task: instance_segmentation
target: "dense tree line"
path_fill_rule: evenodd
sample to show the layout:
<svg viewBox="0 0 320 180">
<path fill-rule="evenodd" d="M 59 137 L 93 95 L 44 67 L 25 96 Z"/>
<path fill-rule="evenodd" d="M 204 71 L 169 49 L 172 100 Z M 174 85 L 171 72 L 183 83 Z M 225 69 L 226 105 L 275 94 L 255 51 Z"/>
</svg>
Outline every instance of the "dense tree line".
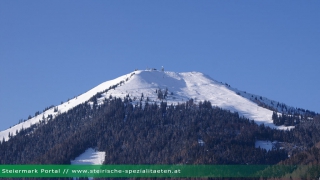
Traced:
<svg viewBox="0 0 320 180">
<path fill-rule="evenodd" d="M 264 149 L 258 149 L 254 147 L 255 138 L 263 138 L 263 133 L 259 133 L 260 129 L 257 125 L 247 119 L 239 118 L 238 113 L 232 113 L 216 108 L 212 108 L 209 102 L 199 103 L 199 107 L 191 106 L 187 103 L 176 106 L 169 106 L 165 103 L 161 103 L 160 107 L 155 104 L 146 104 L 144 108 L 138 107 L 135 108 L 130 104 L 123 108 L 122 113 L 118 107 L 119 115 L 124 113 L 124 120 L 120 121 L 113 118 L 108 121 L 102 121 L 106 118 L 101 118 L 100 123 L 100 127 L 106 127 L 104 134 L 98 141 L 98 148 L 106 152 L 105 164 L 210 164 L 247 164 L 262 163 L 273 164 L 287 156 L 283 151 L 266 152 Z M 200 145 L 198 141 L 200 139 L 204 141 L 205 145 Z"/>
<path fill-rule="evenodd" d="M 275 112 L 273 112 L 272 119 L 274 124 L 278 126 L 282 125 L 289 126 L 294 126 L 300 123 L 301 119 L 303 121 L 305 121 L 309 118 L 305 117 L 304 117 L 300 115 L 289 115 L 283 114 L 279 115 Z"/>
</svg>

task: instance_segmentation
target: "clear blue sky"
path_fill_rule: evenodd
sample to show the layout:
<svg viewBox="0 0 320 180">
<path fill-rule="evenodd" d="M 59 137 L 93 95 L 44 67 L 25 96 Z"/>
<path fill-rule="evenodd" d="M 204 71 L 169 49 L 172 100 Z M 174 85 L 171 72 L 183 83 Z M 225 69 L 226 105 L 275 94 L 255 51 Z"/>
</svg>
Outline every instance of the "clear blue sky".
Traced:
<svg viewBox="0 0 320 180">
<path fill-rule="evenodd" d="M 56 105 L 88 90 L 101 83 L 132 71 L 136 68 L 141 69 L 164 66 L 166 70 L 179 72 L 192 71 L 200 71 L 219 81 L 226 82 L 233 87 L 294 106 L 320 112 L 320 0 L 302 1 L 274 0 L 262 1 L 250 0 L 206 1 L 172 0 L 156 1 L 143 0 L 128 1 L 24 1 L 19 1 L 0 1 L 0 130 L 3 130 L 50 105 Z"/>
</svg>

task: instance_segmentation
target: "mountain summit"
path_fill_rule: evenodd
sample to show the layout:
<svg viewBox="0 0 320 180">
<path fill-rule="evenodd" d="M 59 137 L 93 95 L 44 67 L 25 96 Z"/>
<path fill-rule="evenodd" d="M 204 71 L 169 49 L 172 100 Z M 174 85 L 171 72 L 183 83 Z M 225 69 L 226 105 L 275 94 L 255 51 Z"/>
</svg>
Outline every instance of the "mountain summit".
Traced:
<svg viewBox="0 0 320 180">
<path fill-rule="evenodd" d="M 71 109 L 80 104 L 85 103 L 93 104 L 95 100 L 97 104 L 101 104 L 105 98 L 116 97 L 120 98 L 129 97 L 133 99 L 132 104 L 138 104 L 148 102 L 160 104 L 163 100 L 168 104 L 174 104 L 183 103 L 187 101 L 197 104 L 202 101 L 210 101 L 213 106 L 239 113 L 239 115 L 255 121 L 256 123 L 265 125 L 273 128 L 282 129 L 292 128 L 293 126 L 288 127 L 282 126 L 274 126 L 272 119 L 273 111 L 269 109 L 281 110 L 274 106 L 276 102 L 262 97 L 244 92 L 231 87 L 227 84 L 221 83 L 200 72 L 186 72 L 180 73 L 164 71 L 150 70 L 138 70 L 103 83 L 84 93 L 62 104 L 51 108 L 29 119 L 6 130 L 0 132 L 0 138 L 8 141 L 9 135 L 13 136 L 18 131 L 23 128 L 27 128 L 45 118 L 50 116 L 54 117 Z M 271 108 L 265 108 L 260 105 L 262 104 Z"/>
<path fill-rule="evenodd" d="M 148 98 L 149 101 L 154 102 L 166 101 L 169 105 L 172 104 L 182 103 L 191 100 L 196 104 L 202 101 L 210 101 L 213 106 L 217 106 L 230 111 L 239 113 L 239 115 L 254 120 L 258 123 L 263 123 L 274 128 L 275 127 L 272 122 L 272 111 L 268 109 L 260 107 L 253 100 L 257 97 L 250 94 L 241 96 L 241 94 L 246 94 L 214 80 L 208 76 L 198 72 L 186 72 L 182 73 L 168 72 L 162 72 L 152 70 L 154 71 L 137 71 L 131 74 L 127 82 L 120 86 L 105 93 L 105 97 L 113 96 L 120 97 L 128 96 L 137 98 L 134 103 L 138 103 L 141 99 L 142 93 L 144 98 Z M 165 98 L 159 97 L 159 90 L 163 95 L 166 94 Z M 252 100 L 247 98 L 252 96 Z M 283 127 L 276 127 L 278 128 L 285 128 Z"/>
</svg>

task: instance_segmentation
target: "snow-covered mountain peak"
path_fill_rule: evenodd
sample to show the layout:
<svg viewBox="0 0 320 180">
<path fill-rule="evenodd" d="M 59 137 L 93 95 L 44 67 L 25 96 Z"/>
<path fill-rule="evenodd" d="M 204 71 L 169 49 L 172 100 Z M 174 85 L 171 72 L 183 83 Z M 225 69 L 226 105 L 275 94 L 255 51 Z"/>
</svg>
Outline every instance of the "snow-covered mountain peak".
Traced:
<svg viewBox="0 0 320 180">
<path fill-rule="evenodd" d="M 217 106 L 233 112 L 238 112 L 240 116 L 243 116 L 253 120 L 259 124 L 264 123 L 264 124 L 273 128 L 283 129 L 287 129 L 287 127 L 281 126 L 275 126 L 272 122 L 272 111 L 268 109 L 259 106 L 256 102 L 251 99 L 253 95 L 238 90 L 214 80 L 205 74 L 198 72 L 186 72 L 180 73 L 164 71 L 150 70 L 138 70 L 111 80 L 107 81 L 72 99 L 57 106 L 51 108 L 42 113 L 8 129 L 0 132 L 0 138 L 8 139 L 8 135 L 15 135 L 16 131 L 22 128 L 27 128 L 36 123 L 49 116 L 53 116 L 53 118 L 59 114 L 65 112 L 82 103 L 89 102 L 89 99 L 98 93 L 101 93 L 101 97 L 99 97 L 98 102 L 103 104 L 103 99 L 108 98 L 111 96 L 122 98 L 128 96 L 134 101 L 131 103 L 144 103 L 147 101 L 155 103 L 159 103 L 162 101 L 166 101 L 169 105 L 172 104 L 183 103 L 193 98 L 194 103 L 198 103 L 205 100 L 210 101 L 213 106 Z M 159 98 L 159 90 L 163 94 Z"/>
<path fill-rule="evenodd" d="M 259 106 L 253 101 L 248 98 L 251 94 L 248 94 L 248 97 L 239 95 L 244 92 L 242 92 L 216 81 L 200 72 L 186 72 L 182 73 L 168 72 L 164 72 L 152 70 L 145 71 L 137 71 L 134 76 L 122 85 L 114 89 L 110 90 L 103 95 L 105 97 L 113 96 L 118 97 L 124 97 L 128 95 L 135 100 L 133 103 L 140 103 L 140 101 L 145 101 L 145 98 L 152 102 L 158 102 L 165 101 L 169 104 L 183 103 L 191 99 L 196 103 L 207 100 L 211 102 L 213 106 L 217 106 L 233 112 L 238 112 L 240 116 L 243 116 L 253 120 L 259 124 L 264 123 L 264 124 L 273 128 L 283 129 L 287 129 L 287 127 L 281 126 L 275 126 L 272 122 L 272 111 L 268 109 Z M 167 96 L 164 98 L 159 98 L 158 92 L 160 89 L 163 93 L 167 90 Z M 143 93 L 143 99 L 141 99 Z"/>
</svg>

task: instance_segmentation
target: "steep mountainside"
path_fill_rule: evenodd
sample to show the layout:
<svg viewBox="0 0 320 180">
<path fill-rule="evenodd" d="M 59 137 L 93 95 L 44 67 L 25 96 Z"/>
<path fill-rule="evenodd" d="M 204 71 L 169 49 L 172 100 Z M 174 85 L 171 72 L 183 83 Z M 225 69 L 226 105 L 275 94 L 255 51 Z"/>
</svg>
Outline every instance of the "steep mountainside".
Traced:
<svg viewBox="0 0 320 180">
<path fill-rule="evenodd" d="M 238 112 L 239 115 L 253 120 L 259 124 L 263 123 L 270 127 L 280 129 L 289 129 L 293 127 L 275 126 L 272 120 L 272 110 L 285 113 L 292 112 L 303 114 L 307 112 L 302 109 L 296 109 L 266 98 L 241 91 L 231 87 L 227 84 L 220 83 L 201 73 L 197 72 L 176 73 L 174 72 L 165 72 L 153 70 L 146 70 L 144 71 L 135 71 L 117 78 L 113 80 L 107 81 L 84 93 L 57 106 L 51 108 L 33 117 L 6 130 L 0 132 L 0 139 L 8 139 L 9 135 L 12 136 L 18 131 L 23 128 L 27 128 L 40 121 L 49 117 L 53 119 L 59 114 L 64 113 L 82 103 L 94 103 L 89 100 L 99 92 L 98 103 L 103 103 L 103 99 L 108 98 L 111 96 L 122 98 L 129 96 L 133 99 L 133 104 L 145 103 L 146 101 L 160 103 L 162 100 L 170 104 L 178 104 L 190 100 L 196 103 L 206 100 L 210 101 L 213 106 L 217 106 L 232 112 Z"/>
</svg>

